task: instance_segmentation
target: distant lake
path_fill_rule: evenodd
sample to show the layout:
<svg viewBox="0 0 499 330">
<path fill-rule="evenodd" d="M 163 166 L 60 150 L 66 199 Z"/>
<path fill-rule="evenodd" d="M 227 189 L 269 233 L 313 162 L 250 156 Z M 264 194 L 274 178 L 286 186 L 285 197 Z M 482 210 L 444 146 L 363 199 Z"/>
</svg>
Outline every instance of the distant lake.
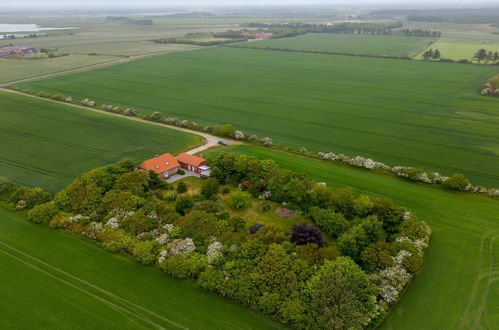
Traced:
<svg viewBox="0 0 499 330">
<path fill-rule="evenodd" d="M 59 30 L 69 30 L 76 29 L 78 28 L 68 27 L 59 28 L 41 27 L 36 24 L 0 24 L 0 34 L 19 32 L 38 32 L 42 31 Z"/>
</svg>

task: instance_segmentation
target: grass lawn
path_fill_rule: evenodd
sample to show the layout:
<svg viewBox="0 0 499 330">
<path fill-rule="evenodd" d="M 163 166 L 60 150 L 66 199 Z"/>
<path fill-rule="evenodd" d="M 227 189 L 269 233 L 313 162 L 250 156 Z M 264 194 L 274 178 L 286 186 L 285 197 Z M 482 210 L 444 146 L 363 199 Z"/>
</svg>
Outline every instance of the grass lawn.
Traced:
<svg viewBox="0 0 499 330">
<path fill-rule="evenodd" d="M 59 92 L 79 98 L 90 98 L 102 103 L 132 105 L 141 113 L 161 112 L 164 116 L 175 116 L 205 124 L 229 123 L 248 133 L 272 137 L 275 141 L 302 146 L 322 151 L 368 156 L 391 165 L 405 165 L 421 167 L 447 174 L 463 172 L 477 184 L 499 187 L 499 99 L 479 95 L 482 85 L 499 70 L 497 67 L 358 57 L 299 53 L 220 47 L 155 57 L 90 71 L 20 84 L 22 87 L 51 92 Z"/>
<path fill-rule="evenodd" d="M 351 186 L 359 193 L 366 193 L 390 198 L 398 205 L 411 210 L 431 226 L 433 233 L 429 248 L 426 254 L 422 274 L 417 277 L 402 300 L 387 319 L 382 328 L 391 329 L 495 329 L 499 321 L 499 284 L 496 270 L 499 263 L 499 240 L 499 202 L 480 196 L 451 192 L 432 186 L 408 182 L 398 178 L 364 170 L 335 165 L 324 161 L 318 161 L 249 146 L 238 146 L 223 149 L 230 152 L 252 155 L 262 159 L 272 159 L 282 166 L 307 175 L 320 182 L 325 182 L 332 188 Z"/>
<path fill-rule="evenodd" d="M 140 161 L 161 153 L 170 152 L 175 153 L 201 143 L 200 137 L 161 127 L 110 116 L 51 102 L 4 92 L 0 92 L 0 168 L 0 176 L 22 185 L 33 186 L 40 186 L 52 192 L 59 190 L 65 186 L 75 177 L 93 168 L 114 162 L 124 157 L 129 157 L 136 161 Z"/>
<path fill-rule="evenodd" d="M 82 240 L 73 234 L 30 223 L 22 216 L 0 209 L 0 276 L 0 309 L 2 313 L 0 329 L 146 329 L 159 327 L 169 329 L 276 329 L 281 327 L 261 315 L 250 311 L 236 304 L 196 287 L 193 283 L 177 280 L 151 268 L 142 266 L 126 258 L 113 255 L 93 244 Z"/>
<path fill-rule="evenodd" d="M 308 50 L 329 52 L 359 54 L 374 55 L 399 56 L 414 56 L 426 48 L 432 39 L 421 37 L 410 37 L 396 36 L 343 34 L 319 33 L 309 33 L 309 34 L 297 36 L 297 37 L 238 43 L 239 46 L 262 48 L 268 47 L 275 48 L 297 50 Z"/>
</svg>

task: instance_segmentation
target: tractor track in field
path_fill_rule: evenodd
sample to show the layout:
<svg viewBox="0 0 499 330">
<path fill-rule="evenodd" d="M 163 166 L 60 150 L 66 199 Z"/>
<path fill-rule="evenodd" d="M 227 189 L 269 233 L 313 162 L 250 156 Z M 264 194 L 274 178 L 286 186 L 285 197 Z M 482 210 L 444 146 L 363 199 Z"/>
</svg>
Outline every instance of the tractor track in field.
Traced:
<svg viewBox="0 0 499 330">
<path fill-rule="evenodd" d="M 184 152 L 191 154 L 195 154 L 220 145 L 218 142 L 221 140 L 225 141 L 229 145 L 233 145 L 242 144 L 242 142 L 240 141 L 218 137 L 210 134 L 189 129 L 161 123 L 154 122 L 134 117 L 127 116 L 98 109 L 70 103 L 44 98 L 34 95 L 24 93 L 5 88 L 0 85 L 0 91 L 2 91 L 27 97 L 29 97 L 47 102 L 51 102 L 64 105 L 70 107 L 86 110 L 110 116 L 118 117 L 126 120 L 130 120 L 150 125 L 158 126 L 183 132 L 199 136 L 205 140 L 204 144 Z"/>
<path fill-rule="evenodd" d="M 150 319 L 151 316 L 169 324 L 177 328 L 188 330 L 188 328 L 176 322 L 166 318 L 142 306 L 137 304 L 89 282 L 35 257 L 16 248 L 0 240 L 0 246 L 5 248 L 22 256 L 22 258 L 0 248 L 0 253 L 9 257 L 24 265 L 40 272 L 56 280 L 82 292 L 94 298 L 111 307 L 149 324 L 159 329 L 168 329 L 154 321 Z M 81 284 L 77 285 L 62 277 L 57 275 L 57 273 L 61 274 Z M 84 288 L 84 286 L 90 287 L 102 295 L 94 293 L 89 290 Z M 144 313 L 149 315 L 149 317 L 134 310 L 137 309 Z M 41 268 L 40 265 L 51 270 Z M 110 300 L 113 299 L 118 302 Z"/>
</svg>

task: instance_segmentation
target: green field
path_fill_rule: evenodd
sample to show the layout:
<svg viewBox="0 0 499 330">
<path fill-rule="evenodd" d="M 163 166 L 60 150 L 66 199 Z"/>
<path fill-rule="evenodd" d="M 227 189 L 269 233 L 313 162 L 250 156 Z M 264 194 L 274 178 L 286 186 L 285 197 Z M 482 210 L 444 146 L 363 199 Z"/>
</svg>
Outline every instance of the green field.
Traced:
<svg viewBox="0 0 499 330">
<path fill-rule="evenodd" d="M 170 152 L 175 153 L 202 142 L 200 137 L 172 130 L 166 128 L 110 116 L 47 101 L 4 92 L 0 92 L 0 161 L 0 176 L 22 185 L 33 186 L 40 186 L 52 192 L 59 190 L 70 182 L 75 177 L 93 168 L 114 162 L 124 157 L 129 157 L 138 162 L 159 153 Z"/>
<path fill-rule="evenodd" d="M 413 56 L 419 53 L 426 48 L 432 39 L 421 37 L 412 37 L 394 36 L 372 35 L 342 34 L 319 33 L 312 33 L 290 38 L 264 40 L 241 43 L 237 44 L 240 46 L 263 48 L 267 47 L 284 49 L 314 51 L 355 54 L 386 56 Z"/>
<path fill-rule="evenodd" d="M 282 166 L 298 172 L 307 174 L 317 181 L 326 182 L 329 187 L 336 188 L 351 186 L 358 193 L 365 193 L 390 198 L 398 205 L 405 207 L 430 224 L 433 233 L 429 249 L 426 254 L 422 274 L 418 276 L 404 297 L 387 319 L 382 328 L 391 329 L 496 329 L 499 321 L 499 284 L 497 275 L 499 239 L 499 202 L 479 196 L 461 193 L 449 192 L 439 188 L 409 182 L 395 177 L 364 170 L 335 165 L 324 161 L 318 161 L 247 146 L 238 146 L 225 149 L 237 153 L 252 155 L 262 159 L 272 159 Z"/>
<path fill-rule="evenodd" d="M 9 82 L 41 75 L 73 69 L 110 61 L 115 60 L 117 57 L 107 56 L 70 55 L 56 58 L 31 59 L 25 58 L 20 58 L 0 59 L 0 69 L 1 73 L 0 78 L 0 83 Z"/>
<path fill-rule="evenodd" d="M 169 329 L 278 329 L 279 325 L 260 315 L 196 287 L 193 283 L 173 279 L 162 273 L 148 267 L 141 266 L 126 258 L 112 255 L 100 248 L 69 233 L 58 231 L 31 223 L 19 215 L 0 209 L 0 309 L 2 313 L 0 328 L 5 329 L 148 329 L 159 327 Z"/>
<path fill-rule="evenodd" d="M 444 173 L 463 172 L 476 183 L 491 186 L 499 186 L 499 99 L 479 96 L 480 87 L 499 70 L 497 67 L 415 61 L 242 49 L 220 47 L 156 57 L 86 72 L 26 83 L 19 86 L 39 90 L 62 93 L 81 98 L 89 97 L 101 103 L 132 105 L 141 113 L 161 112 L 164 116 L 175 116 L 205 124 L 230 123 L 248 133 L 271 137 L 280 142 L 312 148 L 316 150 L 367 156 L 391 165 L 404 165 L 415 166 Z"/>
<path fill-rule="evenodd" d="M 471 61 L 473 56 L 479 49 L 483 48 L 489 51 L 495 52 L 499 52 L 499 35 L 498 38 L 498 42 L 494 43 L 491 42 L 487 43 L 472 43 L 454 42 L 438 41 L 430 46 L 429 48 L 436 49 L 440 50 L 443 58 L 449 58 L 455 60 L 463 59 L 467 59 Z"/>
</svg>

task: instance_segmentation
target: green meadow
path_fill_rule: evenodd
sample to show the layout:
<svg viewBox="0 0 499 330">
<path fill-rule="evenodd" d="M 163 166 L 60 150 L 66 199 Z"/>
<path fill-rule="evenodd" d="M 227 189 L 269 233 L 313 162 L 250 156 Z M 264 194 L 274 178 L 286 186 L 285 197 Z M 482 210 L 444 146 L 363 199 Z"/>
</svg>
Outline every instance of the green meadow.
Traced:
<svg viewBox="0 0 499 330">
<path fill-rule="evenodd" d="M 127 258 L 110 254 L 94 244 L 83 240 L 70 233 L 54 230 L 47 227 L 33 224 L 18 214 L 0 209 L 0 309 L 2 313 L 0 328 L 5 329 L 227 329 L 279 329 L 279 325 L 262 316 L 234 303 L 196 287 L 193 283 L 173 279 L 158 271 L 135 263 Z"/>
<path fill-rule="evenodd" d="M 0 164 L 0 176 L 22 185 L 33 186 L 40 186 L 52 192 L 59 190 L 66 185 L 75 177 L 91 169 L 114 162 L 124 157 L 129 157 L 136 161 L 146 159 L 160 153 L 170 152 L 177 153 L 202 142 L 200 137 L 139 122 L 97 113 L 48 101 L 5 92 L 0 92 Z"/>
<path fill-rule="evenodd" d="M 302 157 L 249 146 L 238 146 L 224 149 L 231 152 L 252 155 L 262 159 L 272 159 L 282 166 L 307 175 L 320 182 L 324 182 L 332 188 L 353 187 L 356 193 L 364 193 L 389 198 L 399 205 L 407 208 L 430 225 L 433 232 L 429 248 L 426 254 L 422 272 L 411 285 L 403 298 L 386 320 L 381 329 L 496 329 L 499 322 L 499 303 L 496 298 L 499 294 L 499 285 L 497 274 L 499 240 L 499 201 L 470 194 L 450 192 L 433 186 L 408 182 L 393 176 L 360 169 L 355 169 L 324 161 L 318 161 Z"/>
<path fill-rule="evenodd" d="M 414 56 L 426 48 L 432 39 L 423 37 L 386 36 L 382 35 L 335 34 L 327 33 L 311 33 L 290 38 L 274 39 L 247 42 L 238 44 L 238 46 L 256 48 L 263 48 L 267 47 L 272 48 L 307 51 L 315 51 L 383 56 Z"/>
<path fill-rule="evenodd" d="M 247 133 L 271 137 L 277 142 L 307 147 L 315 150 L 366 156 L 391 165 L 415 166 L 448 174 L 461 171 L 475 183 L 490 186 L 499 186 L 499 99 L 479 95 L 482 85 L 499 70 L 497 67 L 360 57 L 218 47 L 150 58 L 90 71 L 20 84 L 20 87 L 70 95 L 75 98 L 90 98 L 100 103 L 134 106 L 141 113 L 159 112 L 165 116 L 173 116 L 205 124 L 217 124 L 230 123 Z"/>
</svg>

